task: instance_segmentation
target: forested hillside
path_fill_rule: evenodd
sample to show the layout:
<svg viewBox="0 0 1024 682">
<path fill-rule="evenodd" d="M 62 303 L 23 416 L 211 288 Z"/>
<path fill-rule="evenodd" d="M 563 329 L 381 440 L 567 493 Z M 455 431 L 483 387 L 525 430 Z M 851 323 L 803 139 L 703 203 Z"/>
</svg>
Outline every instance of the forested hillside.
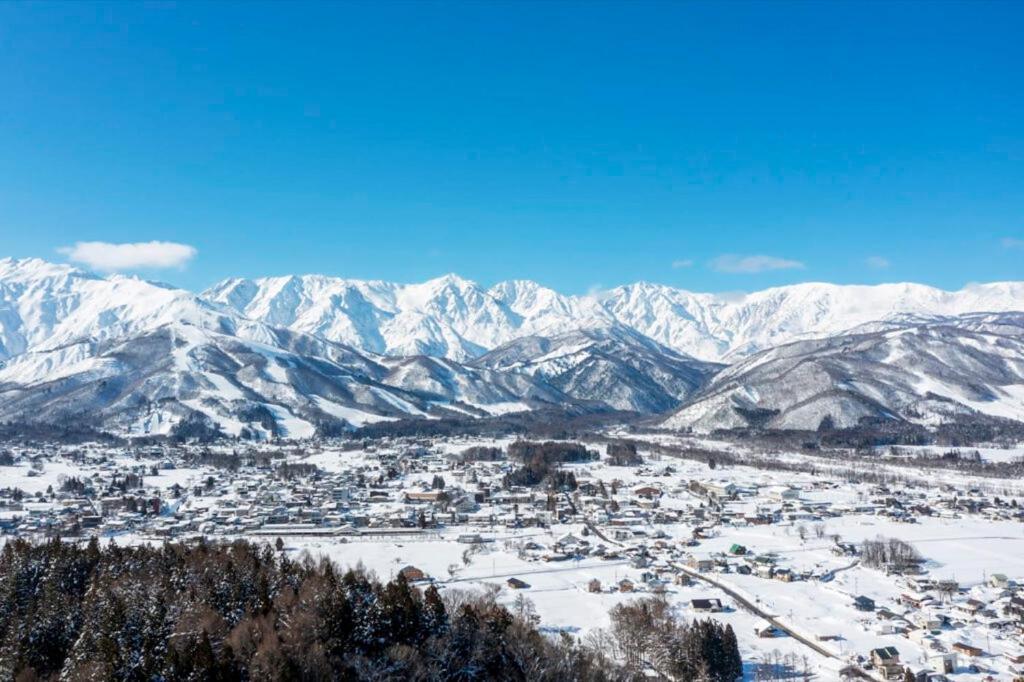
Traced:
<svg viewBox="0 0 1024 682">
<path fill-rule="evenodd" d="M 269 546 L 244 543 L 120 547 L 112 543 L 102 547 L 94 538 L 84 547 L 55 540 L 40 545 L 13 539 L 0 552 L 0 679 L 9 680 L 340 680 L 581 680 L 630 679 L 652 664 L 665 665 L 666 646 L 659 656 L 638 656 L 634 646 L 626 668 L 566 636 L 554 638 L 540 634 L 528 616 L 515 615 L 487 594 L 413 587 L 400 577 L 384 584 L 362 570 L 340 571 L 328 560 L 293 559 Z M 699 669 L 710 680 L 735 679 L 739 658 L 731 632 L 709 622 L 692 628 L 658 627 L 672 637 L 671 676 L 677 679 Z M 639 635 L 653 653 L 660 634 L 641 622 L 643 634 L 632 620 L 620 629 L 633 641 Z M 723 640 L 730 643 L 730 652 L 721 651 Z"/>
</svg>

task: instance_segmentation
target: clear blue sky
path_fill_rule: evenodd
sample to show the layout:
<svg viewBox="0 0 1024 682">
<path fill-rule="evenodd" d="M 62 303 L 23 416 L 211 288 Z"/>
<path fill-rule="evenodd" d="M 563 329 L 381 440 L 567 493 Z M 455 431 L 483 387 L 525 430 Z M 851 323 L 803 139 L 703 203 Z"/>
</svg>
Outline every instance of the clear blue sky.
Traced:
<svg viewBox="0 0 1024 682">
<path fill-rule="evenodd" d="M 413 281 L 453 271 L 486 284 L 509 278 L 531 278 L 569 293 L 645 279 L 698 290 L 746 290 L 805 280 L 845 282 L 920 281 L 955 289 L 967 282 L 1024 278 L 1024 3 L 765 3 L 329 3 L 0 4 L 0 256 L 63 258 L 56 250 L 79 241 L 175 241 L 198 249 L 184 269 L 146 270 L 142 274 L 198 289 L 224 277 L 308 272 Z"/>
</svg>

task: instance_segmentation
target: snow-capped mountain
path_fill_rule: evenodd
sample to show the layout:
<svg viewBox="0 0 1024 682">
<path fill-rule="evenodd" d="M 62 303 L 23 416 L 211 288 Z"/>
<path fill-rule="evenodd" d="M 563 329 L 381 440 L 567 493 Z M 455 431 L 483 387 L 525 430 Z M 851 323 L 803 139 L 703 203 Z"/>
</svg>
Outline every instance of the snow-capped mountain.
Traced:
<svg viewBox="0 0 1024 682">
<path fill-rule="evenodd" d="M 739 296 L 696 294 L 664 286 L 641 283 L 612 290 L 604 299 L 604 305 L 619 321 L 667 346 L 703 359 L 732 362 L 759 351 L 801 339 L 823 337 L 841 333 L 868 322 L 880 321 L 907 314 L 935 316 L 952 316 L 975 312 L 1024 311 L 1024 282 L 1007 282 L 971 286 L 954 293 L 919 284 L 885 284 L 872 286 L 808 283 L 774 288 Z"/>
<path fill-rule="evenodd" d="M 514 338 L 553 327 L 563 330 L 577 327 L 580 319 L 590 316 L 611 319 L 595 301 L 564 296 L 531 282 L 506 282 L 487 290 L 455 275 L 448 275 L 419 284 L 404 285 L 379 281 L 363 281 L 308 275 L 249 280 L 236 278 L 218 284 L 203 294 L 206 299 L 229 307 L 245 317 L 317 335 L 375 353 L 394 356 L 427 355 L 461 361 L 473 358 Z"/>
<path fill-rule="evenodd" d="M 203 294 L 208 300 L 226 305 L 246 317 L 318 335 L 371 352 L 392 355 L 423 354 L 463 361 L 479 356 L 507 342 L 527 336 L 551 336 L 583 328 L 602 328 L 616 322 L 681 353 L 708 361 L 735 361 L 758 351 L 797 340 L 835 335 L 866 323 L 908 314 L 939 316 L 1024 310 L 1024 283 L 1014 282 L 975 285 L 953 293 L 918 284 L 889 284 L 873 286 L 847 286 L 813 283 L 782 287 L 736 296 L 692 293 L 666 286 L 642 283 L 619 287 L 595 296 L 567 296 L 529 281 L 509 281 L 485 289 L 472 282 L 451 275 L 421 284 L 403 285 L 313 276 L 226 281 Z"/>
<path fill-rule="evenodd" d="M 619 410 L 656 413 L 674 408 L 703 385 L 722 366 L 700 361 L 672 350 L 626 327 L 614 324 L 601 328 L 580 329 L 547 337 L 531 336 L 521 338 L 499 347 L 475 361 L 473 365 L 543 377 L 547 382 L 577 399 L 603 402 Z"/>
<path fill-rule="evenodd" d="M 806 284 L 735 296 L 692 293 L 642 282 L 592 296 L 567 296 L 530 281 L 508 281 L 487 289 L 453 274 L 416 285 L 309 276 L 227 280 L 201 295 L 132 277 L 98 275 L 36 259 L 0 261 L 0 419 L 62 419 L 89 414 L 97 424 L 140 433 L 166 432 L 184 418 L 218 422 L 230 432 L 261 429 L 295 435 L 394 417 L 491 414 L 553 406 L 599 406 L 653 413 L 682 407 L 670 425 L 741 425 L 745 408 L 780 411 L 771 421 L 780 426 L 805 425 L 828 413 L 840 424 L 864 414 L 937 415 L 954 403 L 993 414 L 1019 414 L 1015 385 L 1017 317 L 992 313 L 1024 310 L 1024 283 L 995 283 L 949 292 L 911 283 L 870 287 Z M 938 381 L 979 353 L 977 338 L 997 338 L 1008 356 L 988 358 L 1001 369 L 969 381 L 972 364 L 947 385 L 968 393 L 921 405 L 922 389 L 913 371 Z M 908 347 L 905 356 L 865 350 L 895 343 L 909 329 L 932 344 Z M 715 359 L 736 363 L 707 385 L 720 368 Z M 859 339 L 856 353 L 849 353 L 850 339 Z"/>
<path fill-rule="evenodd" d="M 270 342 L 268 326 L 258 321 L 241 318 L 186 291 L 130 277 L 117 276 L 101 277 L 75 268 L 34 259 L 19 260 L 1 259 L 0 264 L 0 361 L 31 351 L 42 351 L 62 347 L 84 340 L 102 342 L 142 333 L 172 322 L 185 321 L 200 327 L 230 329 L 232 334 L 255 341 Z"/>
<path fill-rule="evenodd" d="M 0 330 L 4 353 L 0 358 L 0 419 L 60 421 L 87 416 L 87 423 L 134 434 L 167 433 L 183 420 L 199 418 L 232 434 L 270 432 L 296 436 L 384 419 L 469 413 L 483 415 L 530 409 L 552 403 L 563 405 L 573 399 L 531 377 L 506 375 L 445 362 L 432 372 L 413 372 L 418 363 L 443 363 L 434 359 L 414 358 L 406 361 L 365 355 L 347 346 L 316 336 L 245 318 L 228 307 L 199 298 L 188 292 L 128 277 L 99 277 L 70 267 L 37 261 L 0 261 Z"/>
<path fill-rule="evenodd" d="M 784 429 L 815 429 L 828 417 L 836 427 L 853 427 L 864 417 L 905 420 L 930 425 L 959 416 L 981 414 L 1024 421 L 1024 313 L 977 314 L 924 321 L 904 318 L 884 324 L 872 323 L 849 333 L 821 339 L 796 342 L 760 352 L 720 372 L 707 387 L 663 423 L 670 428 L 691 428 L 702 431 L 753 426 Z"/>
<path fill-rule="evenodd" d="M 321 427 L 338 428 L 383 419 L 427 414 L 431 406 L 420 397 L 382 384 L 375 379 L 384 369 L 346 348 L 284 330 L 275 331 L 273 345 L 248 341 L 229 334 L 180 322 L 174 322 L 124 338 L 99 342 L 81 341 L 67 346 L 25 353 L 7 362 L 0 372 L 0 419 L 68 423 L 76 419 L 111 430 L 137 435 L 168 434 L 180 421 L 199 417 L 207 424 L 219 424 L 225 433 L 236 435 L 246 430 L 254 434 L 274 433 L 295 437 L 311 436 Z"/>
</svg>

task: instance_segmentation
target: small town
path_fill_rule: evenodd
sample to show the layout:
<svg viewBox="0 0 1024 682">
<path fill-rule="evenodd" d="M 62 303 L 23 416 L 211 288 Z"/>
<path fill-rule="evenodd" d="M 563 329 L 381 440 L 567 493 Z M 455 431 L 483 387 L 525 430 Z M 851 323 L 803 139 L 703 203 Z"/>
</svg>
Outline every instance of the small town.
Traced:
<svg viewBox="0 0 1024 682">
<path fill-rule="evenodd" d="M 0 452 L 0 543 L 15 537 L 129 545 L 228 541 L 240 538 L 269 545 L 284 555 L 326 556 L 341 565 L 359 565 L 388 580 L 399 574 L 412 585 L 492 591 L 502 603 L 532 619 L 541 630 L 593 641 L 610 640 L 609 611 L 637 597 L 663 600 L 686 617 L 709 617 L 732 625 L 752 679 L 1010 680 L 1024 674 L 1024 502 L 1020 482 L 962 474 L 950 468 L 929 472 L 932 484 L 913 485 L 913 478 L 863 481 L 795 465 L 783 470 L 741 464 L 743 451 L 733 445 L 651 434 L 581 442 L 458 437 L 111 447 L 103 444 L 11 446 Z M 984 456 L 1020 458 L 1013 449 Z M 892 470 L 913 471 L 895 457 Z M 665 442 L 683 445 L 673 457 Z M 723 464 L 707 458 L 719 448 Z"/>
</svg>

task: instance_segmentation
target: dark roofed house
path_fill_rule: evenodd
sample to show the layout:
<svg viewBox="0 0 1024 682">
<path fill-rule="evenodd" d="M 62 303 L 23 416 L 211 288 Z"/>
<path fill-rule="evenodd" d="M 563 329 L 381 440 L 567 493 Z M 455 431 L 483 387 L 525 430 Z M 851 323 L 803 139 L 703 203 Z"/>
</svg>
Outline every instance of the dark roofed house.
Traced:
<svg viewBox="0 0 1024 682">
<path fill-rule="evenodd" d="M 899 674 L 903 672 L 898 650 L 895 647 L 890 646 L 873 649 L 870 653 L 870 657 L 873 664 L 887 678 L 895 674 Z"/>
<path fill-rule="evenodd" d="M 524 581 L 514 577 L 512 577 L 507 580 L 507 584 L 509 588 L 514 589 L 525 589 L 530 587 L 530 585 Z"/>
<path fill-rule="evenodd" d="M 862 595 L 854 598 L 854 606 L 857 610 L 864 611 L 874 611 L 876 607 L 873 599 Z"/>
<path fill-rule="evenodd" d="M 701 612 L 721 612 L 723 608 L 721 600 L 716 598 L 710 599 L 695 599 L 691 600 L 691 605 L 694 611 Z"/>
</svg>

